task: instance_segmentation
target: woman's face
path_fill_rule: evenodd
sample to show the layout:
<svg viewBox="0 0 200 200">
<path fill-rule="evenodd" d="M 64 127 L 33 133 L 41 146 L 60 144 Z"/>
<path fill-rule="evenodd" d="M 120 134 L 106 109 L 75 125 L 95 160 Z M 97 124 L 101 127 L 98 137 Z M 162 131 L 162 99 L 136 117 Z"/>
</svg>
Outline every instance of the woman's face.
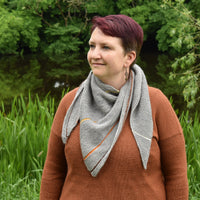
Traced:
<svg viewBox="0 0 200 200">
<path fill-rule="evenodd" d="M 132 61 L 129 54 L 125 54 L 124 49 L 123 50 L 121 39 L 119 38 L 106 35 L 98 28 L 95 28 L 95 29 L 92 33 L 89 43 L 90 48 L 88 52 L 87 57 L 89 64 L 92 70 L 94 75 L 98 77 L 101 81 L 114 87 L 119 90 L 121 87 L 125 82 L 125 75 L 126 67 L 128 69 Z"/>
</svg>

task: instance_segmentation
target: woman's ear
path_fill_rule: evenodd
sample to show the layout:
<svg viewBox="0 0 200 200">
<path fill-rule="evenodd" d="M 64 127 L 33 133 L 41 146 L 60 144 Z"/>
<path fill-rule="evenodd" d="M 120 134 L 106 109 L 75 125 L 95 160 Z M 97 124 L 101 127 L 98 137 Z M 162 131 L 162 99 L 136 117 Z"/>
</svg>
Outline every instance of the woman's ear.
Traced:
<svg viewBox="0 0 200 200">
<path fill-rule="evenodd" d="M 136 58 L 136 52 L 134 51 L 129 51 L 131 52 L 127 52 L 126 55 L 126 66 L 128 66 L 128 67 L 133 63 Z"/>
</svg>

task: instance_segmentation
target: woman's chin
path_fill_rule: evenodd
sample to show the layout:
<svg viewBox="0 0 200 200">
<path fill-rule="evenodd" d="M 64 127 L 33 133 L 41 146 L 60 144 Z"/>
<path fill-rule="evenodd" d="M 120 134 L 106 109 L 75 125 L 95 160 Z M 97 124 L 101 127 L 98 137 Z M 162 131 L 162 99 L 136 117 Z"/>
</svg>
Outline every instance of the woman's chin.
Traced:
<svg viewBox="0 0 200 200">
<path fill-rule="evenodd" d="M 92 71 L 95 76 L 99 78 L 103 76 L 102 70 L 101 69 L 93 68 Z"/>
</svg>

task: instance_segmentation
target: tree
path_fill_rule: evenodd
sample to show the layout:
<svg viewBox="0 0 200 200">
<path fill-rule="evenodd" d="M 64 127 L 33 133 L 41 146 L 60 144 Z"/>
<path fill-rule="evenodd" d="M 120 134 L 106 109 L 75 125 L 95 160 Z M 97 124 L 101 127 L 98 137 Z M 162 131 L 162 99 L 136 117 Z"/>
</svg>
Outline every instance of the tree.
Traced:
<svg viewBox="0 0 200 200">
<path fill-rule="evenodd" d="M 157 0 L 148 2 L 145 4 L 137 4 L 135 7 L 122 9 L 121 13 L 126 14 L 134 18 L 143 28 L 146 41 L 149 36 L 153 36 L 157 41 L 158 50 L 163 53 L 168 55 L 159 60 L 160 63 L 156 66 L 159 71 L 162 78 L 165 83 L 165 88 L 171 88 L 173 82 L 175 90 L 163 89 L 170 95 L 181 93 L 189 108 L 193 107 L 197 103 L 199 103 L 200 99 L 199 95 L 200 75 L 199 53 L 200 53 L 199 43 L 200 39 L 200 19 L 198 18 L 199 14 L 195 9 L 193 13 L 189 9 L 193 5 L 184 3 L 184 0 L 179 0 L 173 1 L 169 0 L 155 1 Z M 161 67 L 163 64 L 163 59 L 168 60 L 165 64 L 165 68 Z M 196 4 L 200 10 L 200 5 Z M 177 90 L 177 84 L 179 84 L 179 88 Z M 166 78 L 168 73 L 168 78 Z M 192 14 L 196 15 L 192 16 Z"/>
<path fill-rule="evenodd" d="M 158 40 L 162 41 L 164 30 L 166 30 L 165 35 L 167 38 L 171 38 L 171 40 L 168 40 L 168 45 L 171 50 L 174 51 L 174 55 L 177 55 L 173 62 L 171 66 L 173 70 L 170 74 L 170 80 L 171 80 L 177 77 L 179 78 L 178 84 L 183 87 L 183 94 L 184 98 L 187 103 L 187 108 L 192 108 L 195 104 L 199 104 L 200 100 L 200 93 L 199 89 L 200 83 L 200 56 L 199 58 L 200 52 L 200 19 L 192 16 L 192 12 L 188 10 L 184 4 L 184 1 L 178 0 L 174 3 L 172 3 L 168 0 L 165 0 L 163 4 L 163 8 L 169 10 L 174 15 L 170 15 L 170 20 L 166 22 L 166 25 L 162 26 L 157 35 Z M 160 42 L 160 49 L 162 49 L 162 45 Z"/>
<path fill-rule="evenodd" d="M 0 54 L 15 54 L 24 50 L 24 48 L 27 48 L 34 52 L 35 50 L 36 52 L 37 48 L 40 38 L 38 34 L 38 31 L 41 26 L 40 20 L 37 18 L 21 11 L 13 10 L 9 10 L 4 7 L 1 7 L 0 10 Z"/>
<path fill-rule="evenodd" d="M 56 73 L 63 74 L 65 70 L 69 72 L 72 68 L 67 60 L 70 58 L 76 62 L 76 64 L 81 64 L 83 59 L 78 54 L 85 55 L 88 49 L 89 31 L 89 23 L 94 15 L 98 15 L 103 16 L 109 14 L 116 14 L 120 13 L 128 15 L 137 21 L 142 27 L 144 31 L 144 40 L 148 41 L 152 40 L 155 47 L 163 54 L 169 57 L 162 56 L 157 60 L 160 62 L 156 67 L 163 82 L 161 89 L 165 91 L 168 96 L 175 95 L 182 95 L 187 103 L 188 107 L 192 107 L 199 102 L 199 44 L 200 34 L 199 27 L 200 27 L 199 16 L 200 4 L 193 0 L 190 1 L 178 0 L 173 1 L 169 0 L 114 0 L 110 1 L 104 0 L 19 0 L 0 0 L 0 55 L 28 52 L 44 52 L 52 60 L 61 66 L 61 70 Z M 73 76 L 78 76 L 81 72 L 75 66 Z M 173 83 L 177 90 L 171 90 Z M 168 62 L 163 66 L 164 61 Z M 179 89 L 175 86 L 179 84 Z"/>
</svg>

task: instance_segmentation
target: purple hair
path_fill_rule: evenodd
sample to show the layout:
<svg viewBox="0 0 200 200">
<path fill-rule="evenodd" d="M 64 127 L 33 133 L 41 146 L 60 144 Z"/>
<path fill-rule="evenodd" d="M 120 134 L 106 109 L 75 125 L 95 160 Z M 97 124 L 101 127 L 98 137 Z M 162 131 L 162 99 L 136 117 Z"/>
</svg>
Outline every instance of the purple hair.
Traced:
<svg viewBox="0 0 200 200">
<path fill-rule="evenodd" d="M 131 18 L 125 15 L 107 15 L 109 16 L 102 17 L 96 16 L 92 19 L 92 23 L 91 32 L 92 33 L 97 26 L 105 35 L 107 35 L 120 38 L 122 41 L 122 45 L 126 53 L 132 50 L 136 51 L 136 55 L 138 56 L 140 52 L 143 42 L 143 31 L 140 25 L 135 21 Z"/>
</svg>

